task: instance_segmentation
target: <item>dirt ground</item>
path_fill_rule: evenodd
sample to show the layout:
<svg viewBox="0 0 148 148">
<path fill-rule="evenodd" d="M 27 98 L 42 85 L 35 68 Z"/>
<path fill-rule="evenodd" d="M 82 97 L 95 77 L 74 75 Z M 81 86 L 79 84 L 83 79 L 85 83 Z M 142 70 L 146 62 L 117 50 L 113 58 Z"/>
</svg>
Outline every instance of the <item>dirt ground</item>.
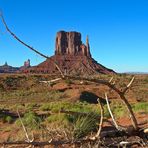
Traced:
<svg viewBox="0 0 148 148">
<path fill-rule="evenodd" d="M 0 90 L 1 88 L 0 94 L 2 97 L 4 96 L 5 98 L 0 98 L 0 103 L 5 106 L 10 106 L 19 103 L 23 104 L 28 103 L 43 103 L 50 102 L 50 100 L 45 99 L 47 98 L 41 100 L 40 98 L 45 96 L 48 92 L 53 91 L 58 91 L 58 93 L 61 93 L 66 94 L 64 100 L 72 102 L 76 102 L 81 100 L 86 101 L 91 101 L 88 103 L 96 103 L 96 98 L 104 98 L 104 93 L 108 91 L 109 100 L 113 100 L 115 101 L 119 99 L 119 97 L 114 91 L 110 90 L 106 86 L 98 84 L 90 83 L 86 81 L 78 81 L 80 80 L 72 81 L 67 81 L 63 80 L 54 84 L 51 86 L 44 84 L 39 83 L 39 80 L 43 79 L 45 80 L 52 79 L 48 76 L 23 76 L 17 75 L 19 76 L 8 75 L 2 76 L 1 74 L 0 79 Z M 126 96 L 129 102 L 133 104 L 135 104 L 139 102 L 148 101 L 148 75 L 137 75 L 139 76 L 134 76 L 136 77 L 134 82 L 132 86 L 129 90 Z M 16 128 L 16 125 L 4 122 L 0 122 L 0 137 L 1 141 L 9 141 L 13 136 L 15 140 L 15 136 L 20 133 L 19 132 L 20 128 Z M 148 113 L 144 112 L 137 112 L 139 113 L 135 113 L 139 126 L 142 129 L 148 127 Z M 116 84 L 118 88 L 124 88 L 129 81 L 132 77 L 131 75 L 129 76 L 123 77 L 123 76 L 115 78 Z M 130 118 L 128 117 L 128 113 L 124 115 L 126 116 L 119 117 L 116 119 L 118 124 L 124 127 L 130 127 L 132 124 Z M 109 131 L 112 127 L 108 122 L 104 122 L 103 129 L 104 130 L 108 129 Z M 105 79 L 109 81 L 110 77 L 102 76 L 101 79 Z M 16 81 L 9 79 L 6 78 L 9 77 L 16 77 Z M 64 145 L 60 147 L 73 147 L 70 145 Z M 11 85 L 11 81 L 15 81 L 15 86 Z M 23 90 L 22 94 L 17 95 L 20 90 Z M 13 93 L 11 98 L 11 93 L 9 96 L 9 92 Z M 15 92 L 16 96 L 12 96 Z M 112 122 L 111 119 L 107 119 L 111 122 Z M 21 96 L 21 99 L 18 98 Z M 32 98 L 36 98 L 37 99 L 32 99 Z M 54 100 L 57 101 L 59 100 Z M 16 147 L 18 146 L 13 146 Z"/>
</svg>

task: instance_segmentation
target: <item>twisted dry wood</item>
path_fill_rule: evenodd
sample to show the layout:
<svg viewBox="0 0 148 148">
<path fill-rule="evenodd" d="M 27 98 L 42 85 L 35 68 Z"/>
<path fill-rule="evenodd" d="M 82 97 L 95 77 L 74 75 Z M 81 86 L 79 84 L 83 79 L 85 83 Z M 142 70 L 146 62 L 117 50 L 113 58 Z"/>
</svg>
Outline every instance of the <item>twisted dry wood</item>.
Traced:
<svg viewBox="0 0 148 148">
<path fill-rule="evenodd" d="M 94 136 L 97 138 L 101 137 L 100 136 L 101 131 L 103 126 L 104 114 L 104 109 L 102 103 L 101 103 L 99 98 L 98 97 L 98 101 L 100 108 L 101 113 L 100 111 L 101 118 L 100 116 L 99 130 L 98 130 L 96 135 Z"/>
<path fill-rule="evenodd" d="M 116 129 L 120 130 L 120 129 L 116 121 L 110 108 L 109 101 L 108 100 L 107 93 L 105 93 L 105 97 L 107 105 L 108 110 L 113 121 L 114 125 L 116 128 Z"/>
<path fill-rule="evenodd" d="M 17 110 L 18 116 L 20 121 L 23 128 L 23 130 L 25 134 L 27 140 L 25 141 L 29 143 L 30 143 L 34 141 L 34 138 L 30 139 L 26 129 L 24 125 L 19 112 L 17 108 Z"/>
</svg>

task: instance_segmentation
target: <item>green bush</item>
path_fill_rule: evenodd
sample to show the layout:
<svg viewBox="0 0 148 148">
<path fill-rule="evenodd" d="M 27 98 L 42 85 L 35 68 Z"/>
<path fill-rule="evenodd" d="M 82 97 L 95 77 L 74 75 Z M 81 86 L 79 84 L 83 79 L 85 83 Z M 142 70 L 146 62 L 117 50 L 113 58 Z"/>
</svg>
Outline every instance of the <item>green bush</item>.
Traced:
<svg viewBox="0 0 148 148">
<path fill-rule="evenodd" d="M 24 117 L 22 119 L 23 124 L 27 127 L 31 129 L 39 129 L 40 127 L 39 126 L 42 120 L 41 118 L 37 116 L 34 112 L 27 112 L 29 113 L 25 113 Z M 16 122 L 17 125 L 21 126 L 21 123 L 19 118 Z"/>
<path fill-rule="evenodd" d="M 44 111 L 48 111 L 51 110 L 51 107 L 49 103 L 48 103 L 41 105 L 40 110 Z"/>
<path fill-rule="evenodd" d="M 3 123 L 12 123 L 13 122 L 13 118 L 11 116 L 5 115 L 0 115 L 0 118 Z"/>
<path fill-rule="evenodd" d="M 4 89 L 4 88 L 3 84 L 0 84 L 0 91 L 3 91 Z"/>
<path fill-rule="evenodd" d="M 142 111 L 148 113 L 148 102 L 142 102 L 132 105 L 134 111 L 137 112 Z"/>
<path fill-rule="evenodd" d="M 6 120 L 7 123 L 12 123 L 13 122 L 13 118 L 10 116 L 6 116 L 5 120 Z"/>
<path fill-rule="evenodd" d="M 65 123 L 68 122 L 67 118 L 65 114 L 58 114 L 54 115 L 50 115 L 47 119 L 48 123 L 57 122 L 61 123 Z"/>
<path fill-rule="evenodd" d="M 18 87 L 18 83 L 19 83 L 17 78 L 13 77 L 6 77 L 5 81 L 4 79 L 4 85 L 5 83 L 6 87 L 14 89 L 16 89 L 17 85 Z"/>
<path fill-rule="evenodd" d="M 144 80 L 145 83 L 148 83 L 148 79 L 147 76 Z"/>
<path fill-rule="evenodd" d="M 35 103 L 28 103 L 30 104 L 26 104 L 25 107 L 27 110 L 34 110 L 32 109 L 39 106 Z"/>
<path fill-rule="evenodd" d="M 65 81 L 66 85 L 67 83 L 68 85 L 73 84 L 72 80 L 68 79 L 66 79 Z"/>
<path fill-rule="evenodd" d="M 66 97 L 68 96 L 64 93 L 56 90 L 52 90 L 54 91 L 47 92 L 46 96 L 47 100 L 53 100 L 51 101 L 55 100 L 58 100 Z"/>
<path fill-rule="evenodd" d="M 96 105 L 85 103 L 87 102 L 81 102 L 73 103 L 65 101 L 60 101 L 62 102 L 54 102 L 43 104 L 42 105 L 40 108 L 41 110 L 46 111 L 58 112 L 62 109 L 67 110 L 78 112 L 84 112 L 88 113 L 93 111 L 94 112 L 98 113 L 99 111 L 99 107 L 94 106 Z"/>
<path fill-rule="evenodd" d="M 74 125 L 74 132 L 73 134 L 75 135 L 73 135 L 75 139 L 78 139 L 83 137 L 90 133 L 90 132 L 95 130 L 97 129 L 98 119 L 98 115 L 93 113 L 89 113 L 88 115 L 84 117 L 85 116 L 79 116 Z"/>
<path fill-rule="evenodd" d="M 127 109 L 121 107 L 117 107 L 112 110 L 114 115 L 118 117 L 124 117 L 122 116 L 126 115 Z"/>
</svg>

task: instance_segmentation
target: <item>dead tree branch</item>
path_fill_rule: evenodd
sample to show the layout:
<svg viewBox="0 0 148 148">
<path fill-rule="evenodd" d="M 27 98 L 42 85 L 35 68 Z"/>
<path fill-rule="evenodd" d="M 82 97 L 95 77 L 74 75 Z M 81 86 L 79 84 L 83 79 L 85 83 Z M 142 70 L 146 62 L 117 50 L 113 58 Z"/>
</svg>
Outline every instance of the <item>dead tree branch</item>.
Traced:
<svg viewBox="0 0 148 148">
<path fill-rule="evenodd" d="M 107 95 L 107 93 L 105 93 L 105 97 L 107 105 L 107 107 L 113 122 L 115 127 L 116 127 L 116 129 L 120 131 L 120 129 L 114 117 L 110 107 Z"/>
<path fill-rule="evenodd" d="M 103 126 L 104 114 L 104 110 L 99 98 L 98 97 L 98 101 L 100 108 L 101 113 L 99 114 L 101 115 L 100 119 L 99 128 L 96 135 L 95 134 L 95 138 L 99 138 L 100 136 L 101 131 Z"/>
<path fill-rule="evenodd" d="M 97 100 L 100 107 L 101 114 L 100 112 L 101 116 L 100 119 L 99 128 L 95 136 L 89 138 L 89 139 L 94 141 L 100 138 L 101 131 L 103 126 L 104 116 L 104 111 L 103 106 L 100 101 L 100 98 L 97 99 L 99 100 Z"/>
<path fill-rule="evenodd" d="M 110 77 L 112 78 L 108 81 L 111 83 L 113 79 L 113 77 Z"/>
<path fill-rule="evenodd" d="M 61 80 L 63 78 L 57 78 L 52 80 L 46 81 L 39 81 L 40 83 L 44 83 L 49 85 L 50 87 L 52 83 L 53 85 L 53 83 Z"/>
<path fill-rule="evenodd" d="M 24 125 L 20 115 L 18 109 L 17 110 L 18 116 L 22 126 L 27 140 L 25 141 L 29 143 L 30 143 L 34 141 L 34 138 L 30 139 L 26 129 Z"/>
</svg>

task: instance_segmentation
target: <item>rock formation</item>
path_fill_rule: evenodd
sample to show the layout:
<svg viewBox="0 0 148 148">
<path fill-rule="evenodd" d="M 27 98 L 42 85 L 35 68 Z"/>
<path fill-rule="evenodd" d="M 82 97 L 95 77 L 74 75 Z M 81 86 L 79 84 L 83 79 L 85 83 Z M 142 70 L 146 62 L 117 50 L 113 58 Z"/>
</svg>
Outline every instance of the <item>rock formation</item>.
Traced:
<svg viewBox="0 0 148 148">
<path fill-rule="evenodd" d="M 24 65 L 19 68 L 19 70 L 24 72 L 29 68 L 31 67 L 30 63 L 30 59 L 26 60 L 28 61 L 24 61 Z"/>
<path fill-rule="evenodd" d="M 81 34 L 78 32 L 70 32 L 60 31 L 59 33 L 58 31 L 56 38 L 55 51 L 55 55 L 79 55 L 91 57 L 89 43 L 88 36 L 86 40 L 86 45 L 84 44 L 82 44 L 81 38 Z"/>
<path fill-rule="evenodd" d="M 28 59 L 28 60 L 24 62 L 24 68 L 28 68 L 31 67 L 30 64 L 30 59 Z"/>
<path fill-rule="evenodd" d="M 56 67 L 53 63 L 53 61 L 56 62 L 64 74 L 71 75 L 88 75 L 100 73 L 105 74 L 111 74 L 115 73 L 113 70 L 109 69 L 98 63 L 93 59 L 90 52 L 90 48 L 88 36 L 86 38 L 86 44 L 83 44 L 81 38 L 81 34 L 78 32 L 71 32 L 59 31 L 56 36 L 55 51 L 55 55 L 47 59 L 47 60 L 36 66 L 27 69 L 26 68 L 24 72 L 39 73 L 45 73 L 54 74 L 58 74 L 59 72 Z"/>
<path fill-rule="evenodd" d="M 0 73 L 14 73 L 18 71 L 20 69 L 17 67 L 13 67 L 7 64 L 7 62 L 5 62 L 5 64 L 1 66 L 0 67 Z"/>
<path fill-rule="evenodd" d="M 7 62 L 5 62 L 5 64 L 1 66 L 0 67 L 0 73 L 20 73 L 18 72 L 22 71 L 26 72 L 24 71 L 31 67 L 30 64 L 30 60 L 28 59 L 29 60 L 25 61 L 23 66 L 19 67 L 13 67 L 7 64 Z"/>
</svg>

